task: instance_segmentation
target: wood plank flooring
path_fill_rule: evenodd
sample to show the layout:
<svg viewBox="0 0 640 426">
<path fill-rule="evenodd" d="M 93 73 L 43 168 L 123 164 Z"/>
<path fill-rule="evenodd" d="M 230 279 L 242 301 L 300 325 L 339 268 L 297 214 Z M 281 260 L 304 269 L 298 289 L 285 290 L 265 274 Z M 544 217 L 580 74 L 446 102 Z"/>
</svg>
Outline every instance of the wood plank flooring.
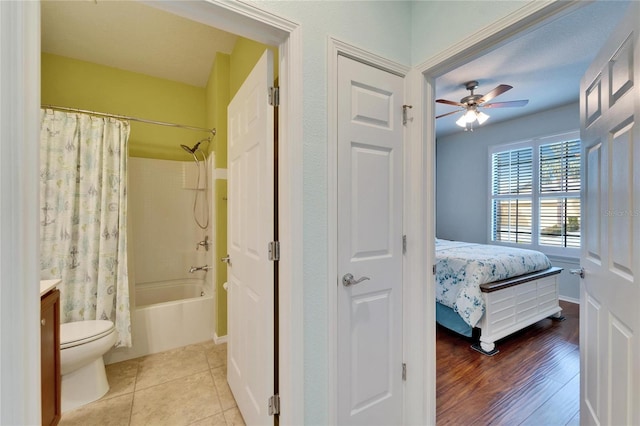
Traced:
<svg viewBox="0 0 640 426">
<path fill-rule="evenodd" d="M 579 305 L 560 301 L 566 321 L 543 320 L 515 334 L 496 342 L 500 352 L 492 357 L 486 356 L 470 348 L 472 341 L 437 325 L 437 342 L 436 347 L 437 365 L 436 404 L 438 425 L 579 425 Z"/>
</svg>

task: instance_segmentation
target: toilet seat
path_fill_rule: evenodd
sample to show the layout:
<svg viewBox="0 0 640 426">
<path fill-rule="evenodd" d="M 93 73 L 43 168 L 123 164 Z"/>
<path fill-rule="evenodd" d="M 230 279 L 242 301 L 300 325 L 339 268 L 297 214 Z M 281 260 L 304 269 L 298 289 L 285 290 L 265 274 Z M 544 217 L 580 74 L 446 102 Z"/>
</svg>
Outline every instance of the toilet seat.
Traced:
<svg viewBox="0 0 640 426">
<path fill-rule="evenodd" d="M 60 324 L 60 349 L 65 349 L 81 345 L 101 338 L 115 331 L 114 325 L 111 321 L 103 320 L 90 320 L 86 321 L 79 321 Z"/>
</svg>

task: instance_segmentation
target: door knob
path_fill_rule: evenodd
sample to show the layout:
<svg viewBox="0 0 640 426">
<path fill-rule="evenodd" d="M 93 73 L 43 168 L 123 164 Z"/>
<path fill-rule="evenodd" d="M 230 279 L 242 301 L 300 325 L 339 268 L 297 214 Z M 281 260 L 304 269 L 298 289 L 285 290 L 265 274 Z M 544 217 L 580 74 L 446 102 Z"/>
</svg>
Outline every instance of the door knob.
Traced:
<svg viewBox="0 0 640 426">
<path fill-rule="evenodd" d="M 343 276 L 342 281 L 343 285 L 348 287 L 349 286 L 357 284 L 366 280 L 371 280 L 369 279 L 371 278 L 364 276 L 357 280 L 354 277 L 351 273 L 348 273 Z"/>
<path fill-rule="evenodd" d="M 582 280 L 585 276 L 585 271 L 583 267 L 578 268 L 580 269 L 571 269 L 570 272 L 571 274 L 576 275 L 578 275 Z"/>
</svg>

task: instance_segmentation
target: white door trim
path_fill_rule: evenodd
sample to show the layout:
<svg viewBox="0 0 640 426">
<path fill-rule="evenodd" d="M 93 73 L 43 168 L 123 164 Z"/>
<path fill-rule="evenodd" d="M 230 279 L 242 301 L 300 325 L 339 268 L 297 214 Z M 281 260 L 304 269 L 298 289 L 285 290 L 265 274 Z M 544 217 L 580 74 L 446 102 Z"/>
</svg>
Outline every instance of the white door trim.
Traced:
<svg viewBox="0 0 640 426">
<path fill-rule="evenodd" d="M 387 59 L 332 37 L 328 37 L 328 88 L 327 92 L 328 98 L 328 146 L 327 150 L 328 180 L 328 263 L 327 303 L 328 309 L 327 317 L 328 325 L 327 345 L 328 373 L 328 424 L 337 424 L 337 364 L 338 354 L 337 349 L 338 327 L 337 319 L 338 315 L 338 290 L 336 283 L 338 278 L 337 265 L 338 242 L 337 233 L 338 204 L 337 177 L 338 166 L 337 145 L 337 131 L 338 127 L 337 112 L 338 86 L 338 56 L 342 55 L 385 71 L 404 77 L 408 74 L 410 68 Z M 405 309 L 404 316 L 403 335 L 406 336 L 407 320 L 407 313 Z M 402 139 L 407 140 L 406 130 Z M 407 287 L 408 283 L 405 279 L 403 286 Z M 407 181 L 405 170 L 405 182 Z M 405 399 L 407 398 L 405 388 Z"/>
<path fill-rule="evenodd" d="M 217 1 L 192 3 L 179 1 L 148 2 L 153 6 L 190 19 L 267 44 L 279 46 L 279 80 L 280 88 L 278 160 L 279 164 L 279 233 L 281 258 L 279 266 L 279 391 L 281 406 L 280 422 L 284 425 L 304 424 L 303 316 L 303 287 L 298 284 L 303 282 L 302 235 L 303 164 L 301 139 L 303 141 L 302 122 L 302 32 L 298 24 L 246 3 Z"/>
<path fill-rule="evenodd" d="M 411 271 L 421 277 L 426 284 L 422 294 L 415 295 L 410 301 L 423 300 L 427 309 L 420 313 L 423 320 L 423 329 L 424 347 L 422 379 L 425 405 L 423 415 L 425 424 L 436 424 L 436 404 L 435 315 L 435 282 L 429 266 L 435 264 L 435 159 L 435 79 L 447 72 L 486 53 L 518 36 L 540 27 L 550 19 L 569 13 L 588 3 L 582 2 L 529 2 L 519 9 L 468 37 L 433 57 L 416 66 L 416 72 L 410 75 L 410 84 L 415 94 L 413 112 L 418 119 L 419 124 L 414 131 L 411 147 L 416 151 L 411 159 L 417 163 L 409 185 L 416 188 L 412 194 L 425 197 L 416 201 L 411 213 L 417 215 L 414 219 L 418 230 L 423 230 L 424 240 L 415 241 L 419 247 L 417 251 L 425 254 L 425 268 L 420 269 L 418 265 L 411 264 Z"/>
<path fill-rule="evenodd" d="M 0 52 L 0 169 L 0 246 L 0 312 L 2 316 L 0 331 L 0 424 L 41 424 L 40 397 L 40 378 L 39 225 L 39 182 L 38 178 L 40 111 L 40 2 L 0 2 L 0 38 L 2 45 Z"/>
<path fill-rule="evenodd" d="M 38 2 L 2 2 L 0 17 L 8 25 L 2 25 L 2 71 L 0 82 L 4 101 L 0 110 L 2 122 L 21 123 L 16 126 L 2 126 L 2 143 L 15 147 L 10 156 L 0 158 L 2 166 L 1 184 L 9 186 L 9 179 L 15 179 L 10 188 L 20 186 L 19 193 L 2 194 L 2 200 L 15 207 L 12 215 L 3 213 L 0 223 L 2 234 L 1 268 L 2 285 L 0 302 L 22 308 L 14 317 L 12 324 L 23 324 L 22 328 L 3 328 L 0 342 L 2 349 L 0 360 L 3 386 L 0 390 L 0 424 L 32 424 L 40 422 L 39 399 L 32 396 L 40 394 L 39 373 L 39 338 L 39 305 L 36 288 L 39 252 L 38 237 L 38 147 L 40 96 L 40 18 Z M 303 339 L 303 287 L 292 283 L 302 283 L 302 143 L 302 53 L 301 30 L 298 24 L 245 3 L 216 1 L 188 2 L 168 1 L 147 3 L 180 16 L 220 28 L 267 44 L 279 46 L 280 113 L 279 121 L 279 197 L 281 257 L 280 266 L 280 330 L 279 391 L 282 409 L 281 424 L 304 424 Z M 11 240 L 4 231 L 19 230 Z M 13 372 L 16 376 L 6 377 L 5 372 Z M 5 97 L 5 89 L 14 95 Z"/>
</svg>

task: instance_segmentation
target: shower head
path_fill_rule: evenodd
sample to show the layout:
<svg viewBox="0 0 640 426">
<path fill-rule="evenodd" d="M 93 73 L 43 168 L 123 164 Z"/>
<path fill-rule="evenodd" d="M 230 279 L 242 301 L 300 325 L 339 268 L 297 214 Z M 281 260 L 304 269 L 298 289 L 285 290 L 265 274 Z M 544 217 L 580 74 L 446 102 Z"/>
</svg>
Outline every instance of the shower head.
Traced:
<svg viewBox="0 0 640 426">
<path fill-rule="evenodd" d="M 199 141 L 191 148 L 183 144 L 180 145 L 184 150 L 193 155 L 198 148 L 202 141 Z"/>
</svg>

